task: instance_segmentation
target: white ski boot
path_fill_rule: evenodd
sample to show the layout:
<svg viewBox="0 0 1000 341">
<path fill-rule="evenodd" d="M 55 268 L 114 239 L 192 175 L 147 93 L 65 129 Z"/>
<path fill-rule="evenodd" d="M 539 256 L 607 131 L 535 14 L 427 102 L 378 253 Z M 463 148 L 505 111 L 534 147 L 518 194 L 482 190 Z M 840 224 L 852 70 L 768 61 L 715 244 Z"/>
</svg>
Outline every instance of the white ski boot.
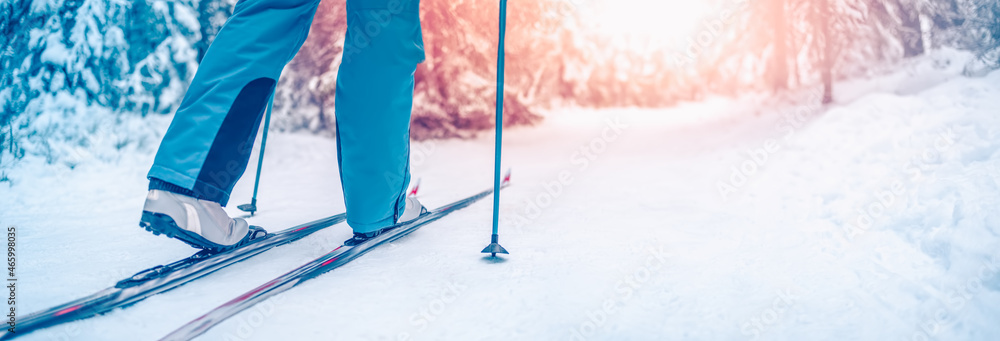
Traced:
<svg viewBox="0 0 1000 341">
<path fill-rule="evenodd" d="M 222 252 L 244 245 L 253 240 L 265 237 L 268 233 L 263 229 L 256 226 L 250 226 L 243 218 L 230 218 L 219 203 L 198 199 L 188 196 L 155 189 L 149 191 L 141 217 L 140 226 L 156 235 L 163 234 L 169 237 L 178 239 L 196 248 L 205 249 L 214 252 Z"/>
</svg>

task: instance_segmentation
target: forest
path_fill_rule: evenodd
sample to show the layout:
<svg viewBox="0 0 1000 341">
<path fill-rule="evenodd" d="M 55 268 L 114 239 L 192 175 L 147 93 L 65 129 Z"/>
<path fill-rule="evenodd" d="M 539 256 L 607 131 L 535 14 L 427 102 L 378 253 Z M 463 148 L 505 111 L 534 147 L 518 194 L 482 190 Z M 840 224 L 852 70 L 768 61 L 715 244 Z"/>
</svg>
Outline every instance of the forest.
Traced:
<svg viewBox="0 0 1000 341">
<path fill-rule="evenodd" d="M 823 103 L 835 101 L 830 90 L 836 80 L 870 77 L 899 67 L 901 61 L 944 47 L 973 51 L 978 59 L 966 66 L 966 74 L 980 74 L 1000 65 L 1000 2 L 983 0 L 712 0 L 690 4 L 640 1 L 625 9 L 609 0 L 551 0 L 543 1 L 514 1 L 509 4 L 505 109 L 505 125 L 531 125 L 543 120 L 546 110 L 556 107 L 666 107 L 715 95 L 736 97 L 753 92 L 781 96 L 805 89 L 824 89 Z M 235 5 L 235 0 L 172 1 L 63 0 L 5 0 L 0 3 L 0 32 L 3 36 L 0 87 L 1 168 L 26 154 L 42 155 L 52 162 L 62 159 L 59 150 L 93 143 L 94 116 L 113 123 L 100 125 L 118 148 L 152 144 L 115 125 L 142 125 L 142 118 L 170 115 L 175 110 L 202 57 Z M 417 69 L 412 124 L 413 139 L 467 138 L 492 128 L 498 10 L 495 0 L 424 0 L 421 5 L 426 61 Z M 273 129 L 331 135 L 334 128 L 334 88 L 346 30 L 345 1 L 321 1 L 308 40 L 285 70 L 275 95 Z M 697 17 L 670 15 L 672 6 L 698 6 Z M 608 26 L 630 21 L 632 26 L 616 29 Z M 45 118 L 56 112 L 64 119 Z"/>
</svg>

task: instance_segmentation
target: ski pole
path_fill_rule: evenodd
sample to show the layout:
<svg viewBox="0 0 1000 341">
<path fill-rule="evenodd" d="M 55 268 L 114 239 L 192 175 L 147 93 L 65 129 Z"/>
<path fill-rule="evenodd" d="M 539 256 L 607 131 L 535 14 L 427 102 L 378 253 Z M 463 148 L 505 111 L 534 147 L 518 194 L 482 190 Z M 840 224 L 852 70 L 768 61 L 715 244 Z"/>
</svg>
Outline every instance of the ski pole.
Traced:
<svg viewBox="0 0 1000 341">
<path fill-rule="evenodd" d="M 257 210 L 256 203 L 260 177 L 263 161 L 266 144 L 266 141 L 269 128 L 269 123 L 271 115 L 271 101 L 269 101 L 266 110 L 263 134 L 256 173 L 253 193 L 251 203 L 240 205 L 237 208 L 245 212 L 249 212 L 253 216 Z"/>
<path fill-rule="evenodd" d="M 497 253 L 509 254 L 498 242 L 498 228 L 499 206 L 501 179 L 501 148 L 502 134 L 504 74 L 504 43 L 506 23 L 506 14 L 507 0 L 500 0 L 499 29 L 498 57 L 497 72 L 496 117 L 495 158 L 495 170 L 493 214 L 491 243 L 481 253 L 490 253 L 491 257 L 495 257 Z"/>
</svg>

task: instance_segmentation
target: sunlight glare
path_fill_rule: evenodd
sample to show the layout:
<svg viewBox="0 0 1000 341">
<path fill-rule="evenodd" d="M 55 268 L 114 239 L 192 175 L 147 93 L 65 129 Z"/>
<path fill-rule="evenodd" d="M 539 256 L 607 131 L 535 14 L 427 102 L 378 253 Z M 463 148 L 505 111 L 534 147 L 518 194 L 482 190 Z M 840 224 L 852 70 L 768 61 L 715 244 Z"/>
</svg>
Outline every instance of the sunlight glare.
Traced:
<svg viewBox="0 0 1000 341">
<path fill-rule="evenodd" d="M 593 0 L 592 16 L 594 21 L 590 25 L 603 34 L 650 41 L 654 43 L 667 44 L 676 43 L 692 35 L 701 23 L 703 16 L 710 10 L 704 1 L 678 0 Z"/>
</svg>

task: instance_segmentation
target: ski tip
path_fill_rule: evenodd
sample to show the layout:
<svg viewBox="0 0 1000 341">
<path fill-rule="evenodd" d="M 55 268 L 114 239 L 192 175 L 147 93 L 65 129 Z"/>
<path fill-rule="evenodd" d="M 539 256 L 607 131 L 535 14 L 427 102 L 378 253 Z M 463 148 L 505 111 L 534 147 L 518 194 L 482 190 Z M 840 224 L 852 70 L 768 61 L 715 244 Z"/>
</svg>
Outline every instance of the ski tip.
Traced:
<svg viewBox="0 0 1000 341">
<path fill-rule="evenodd" d="M 504 176 L 502 181 L 502 185 L 506 185 L 509 184 L 512 170 L 511 168 L 508 168 Z"/>
<path fill-rule="evenodd" d="M 415 196 L 419 193 L 418 192 L 420 185 L 421 179 L 419 178 L 417 178 L 414 184 L 408 194 L 408 196 Z"/>
</svg>

